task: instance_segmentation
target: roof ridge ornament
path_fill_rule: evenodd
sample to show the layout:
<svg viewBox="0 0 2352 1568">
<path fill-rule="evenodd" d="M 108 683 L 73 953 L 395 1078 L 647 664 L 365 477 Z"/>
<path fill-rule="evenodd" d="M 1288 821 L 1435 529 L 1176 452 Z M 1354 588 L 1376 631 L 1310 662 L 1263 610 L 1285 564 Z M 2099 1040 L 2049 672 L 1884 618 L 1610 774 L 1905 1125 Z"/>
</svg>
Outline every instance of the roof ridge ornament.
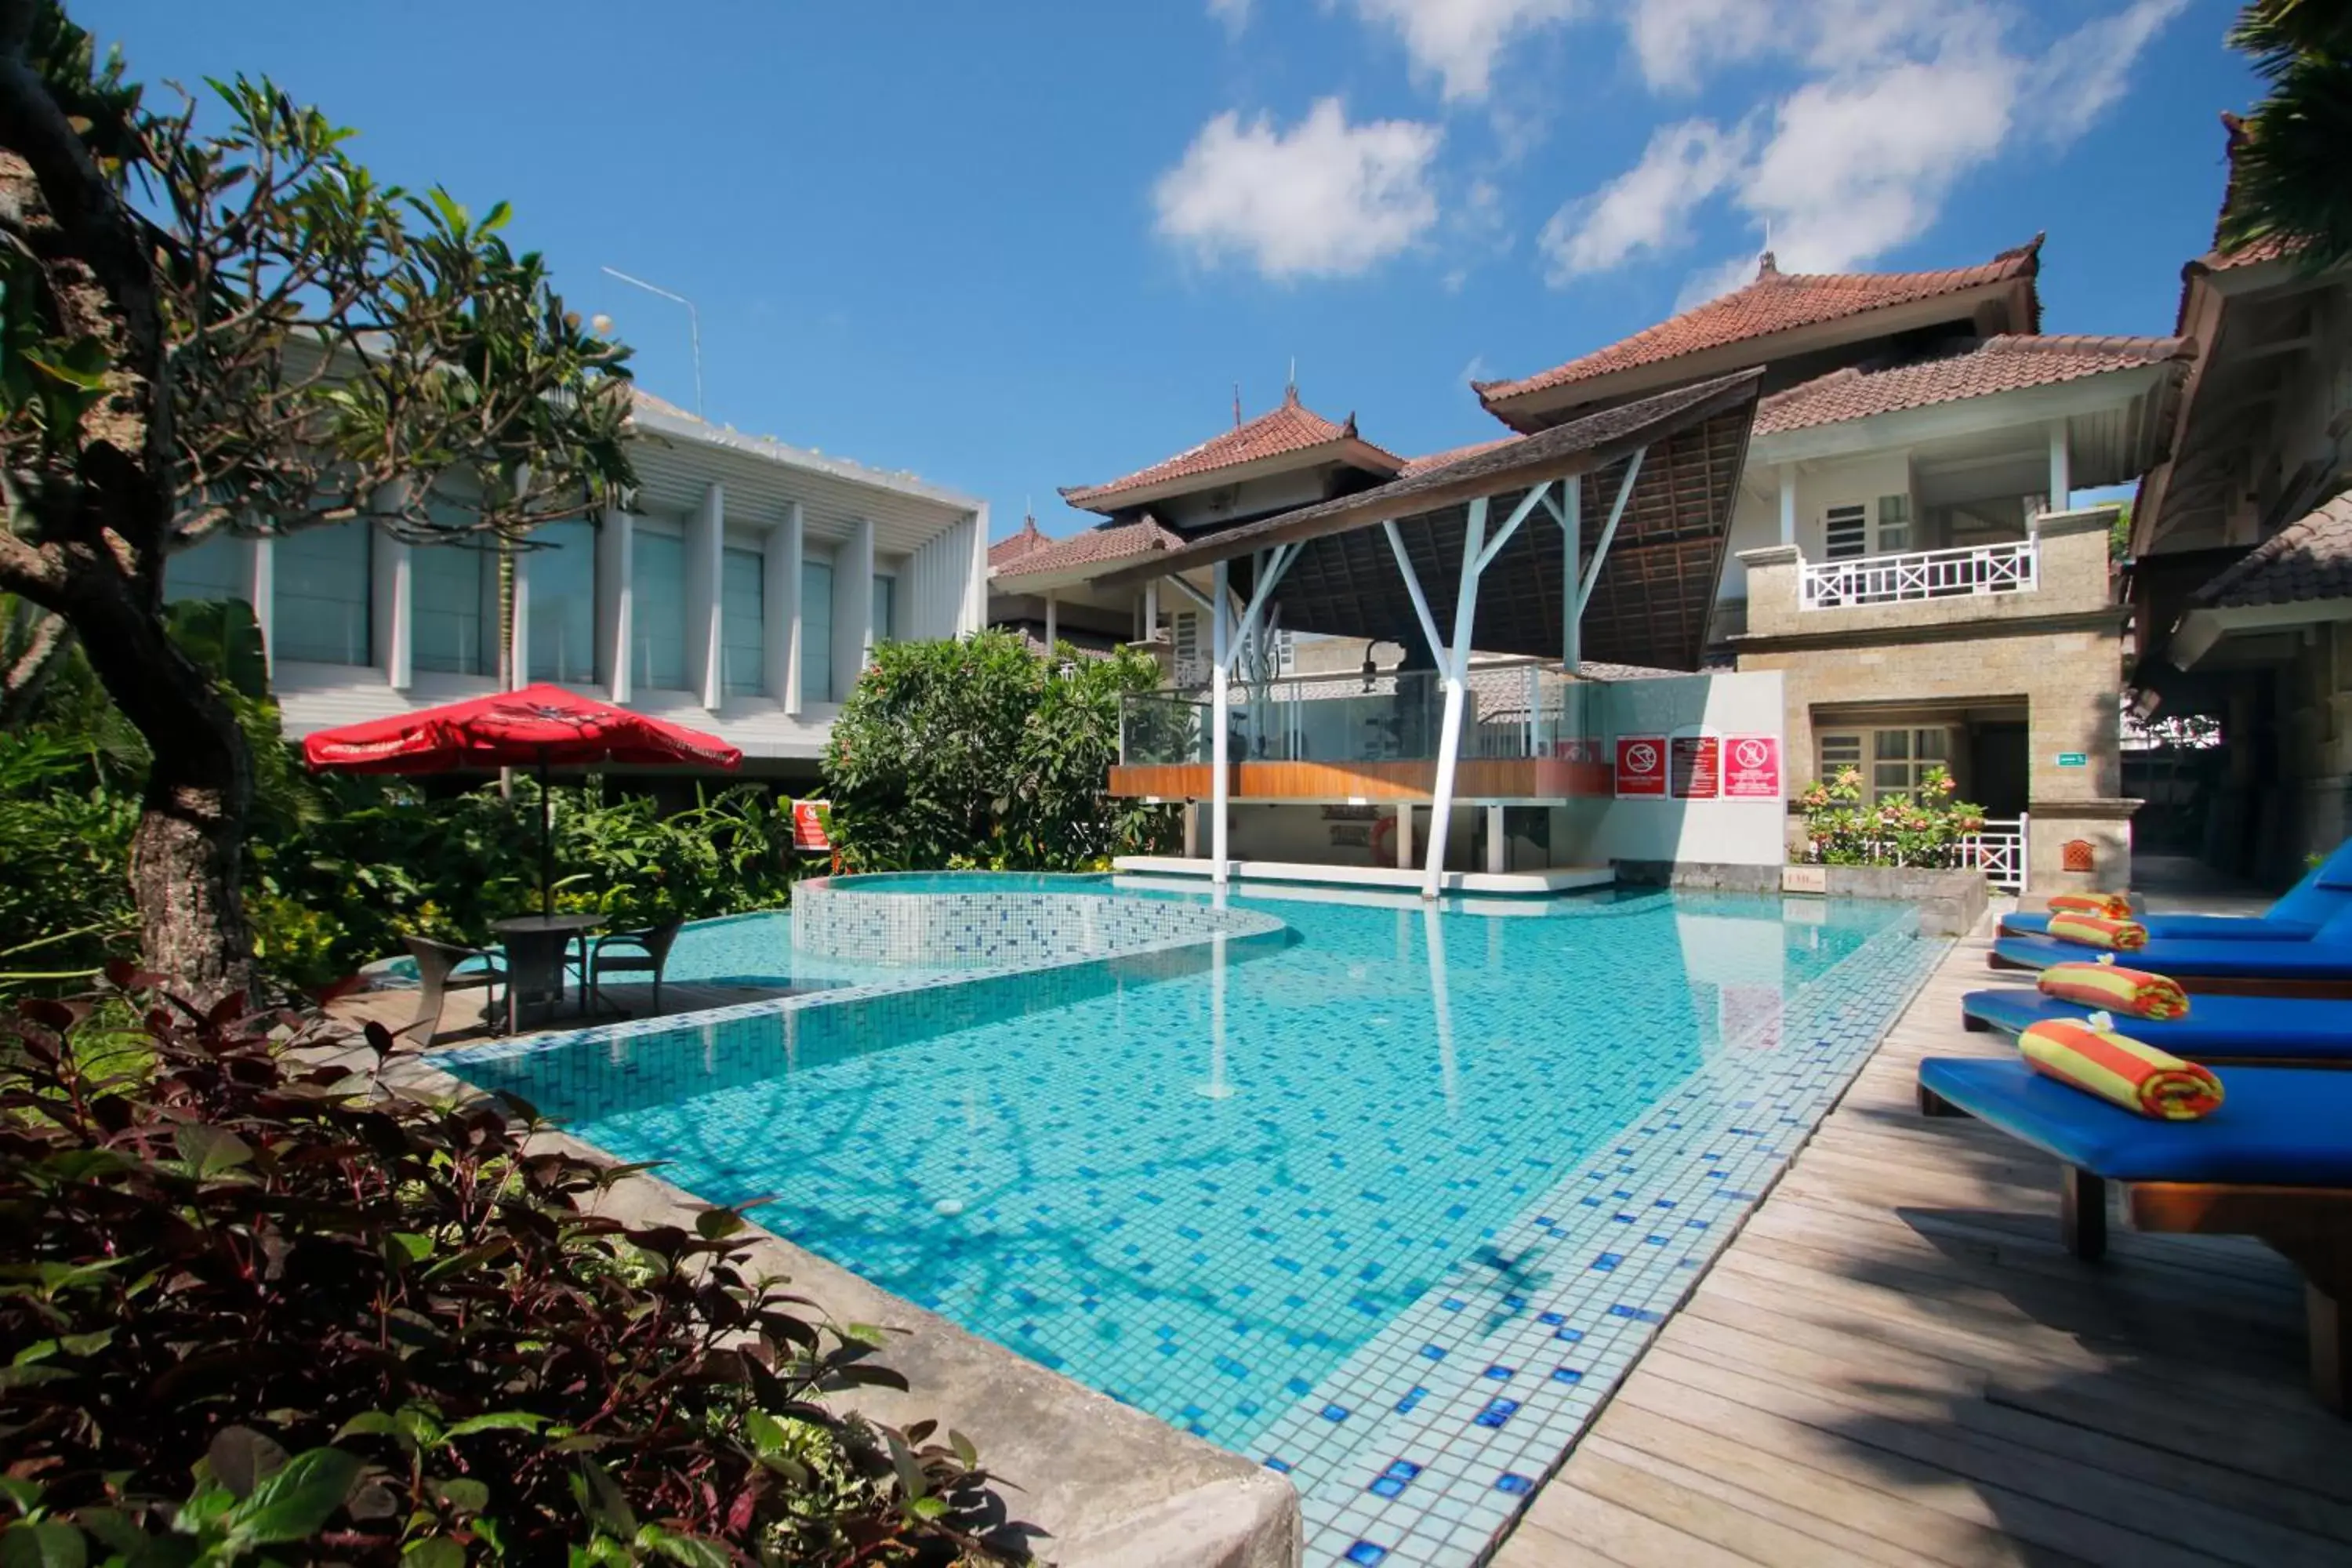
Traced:
<svg viewBox="0 0 2352 1568">
<path fill-rule="evenodd" d="M 1774 251 L 1768 248 L 1760 253 L 1757 278 L 1758 281 L 1780 276 Z"/>
</svg>

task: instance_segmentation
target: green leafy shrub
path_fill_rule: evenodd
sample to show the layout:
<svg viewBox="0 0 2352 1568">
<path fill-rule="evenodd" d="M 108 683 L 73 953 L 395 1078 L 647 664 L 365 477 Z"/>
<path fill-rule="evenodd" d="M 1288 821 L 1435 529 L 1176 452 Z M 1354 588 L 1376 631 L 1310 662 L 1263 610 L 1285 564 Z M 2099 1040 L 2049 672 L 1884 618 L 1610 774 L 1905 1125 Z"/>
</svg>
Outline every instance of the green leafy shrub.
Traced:
<svg viewBox="0 0 2352 1568">
<path fill-rule="evenodd" d="M 948 868 L 1074 869 L 1093 866 L 1111 856 L 1161 848 L 1178 830 L 1174 809 L 1111 797 L 1105 792 L 1109 768 L 1118 758 L 1121 697 L 1152 689 L 1159 677 L 1155 662 L 1130 650 L 1091 660 L 1064 651 L 1048 660 L 1010 634 L 992 630 L 961 639 L 889 643 L 879 647 L 835 721 L 824 760 L 832 837 L 848 868 L 863 870 Z"/>
<path fill-rule="evenodd" d="M 877 1331 L 814 1321 L 777 1281 L 751 1278 L 740 1215 L 707 1209 L 691 1226 L 630 1226 L 591 1211 L 622 1172 L 530 1145 L 530 1122 L 492 1104 L 430 1105 L 378 1090 L 392 1037 L 371 1024 L 358 1067 L 321 1064 L 313 1049 L 352 1048 L 313 1017 L 243 1012 L 232 1002 L 202 1016 L 118 965 L 110 1026 L 88 1005 L 29 1000 L 0 1030 L 0 1414 L 9 1463 L 0 1483 L 0 1563 L 192 1565 L 249 1560 L 456 1568 L 461 1563 L 933 1563 L 1019 1556 L 1024 1542 L 967 1442 L 922 1424 L 900 1433 L 839 1413 L 835 1395 L 904 1381 L 874 1360 Z M 143 1039 L 136 1072 L 90 1042 L 117 1038 L 125 1004 L 135 1005 Z"/>
<path fill-rule="evenodd" d="M 1832 865 L 1879 865 L 1945 868 L 1960 865 L 1964 839 L 1983 830 L 1984 812 L 1982 806 L 1956 799 L 1957 784 L 1948 771 L 1937 766 L 1923 775 L 1917 794 L 1890 796 L 1874 804 L 1865 801 L 1861 773 L 1846 767 L 1827 783 L 1817 783 L 1800 798 L 1806 818 L 1810 860 Z"/>
</svg>

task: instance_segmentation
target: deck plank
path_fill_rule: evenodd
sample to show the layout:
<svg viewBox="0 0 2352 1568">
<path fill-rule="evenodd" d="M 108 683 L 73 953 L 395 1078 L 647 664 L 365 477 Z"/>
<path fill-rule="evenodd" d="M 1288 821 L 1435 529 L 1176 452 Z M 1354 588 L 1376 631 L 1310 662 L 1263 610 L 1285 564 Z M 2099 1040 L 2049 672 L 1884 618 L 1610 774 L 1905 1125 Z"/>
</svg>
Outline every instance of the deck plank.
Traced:
<svg viewBox="0 0 2352 1568">
<path fill-rule="evenodd" d="M 1959 1027 L 1960 994 L 2011 982 L 1986 973 L 1982 933 L 1955 946 L 1792 1164 L 1646 1353 L 1492 1560 L 1506 1568 L 1601 1561 L 1633 1568 L 1685 1563 L 1933 1563 L 1960 1568 L 2074 1564 L 2315 1564 L 2352 1562 L 2352 1426 L 2321 1410 L 2304 1384 L 2300 1279 L 2284 1260 L 2244 1239 L 2142 1237 L 2117 1228 L 2109 1259 L 2085 1266 L 2058 1243 L 2055 1163 L 1977 1122 L 1918 1116 L 1914 1075 L 1925 1056 L 2000 1056 L 2010 1042 Z"/>
</svg>

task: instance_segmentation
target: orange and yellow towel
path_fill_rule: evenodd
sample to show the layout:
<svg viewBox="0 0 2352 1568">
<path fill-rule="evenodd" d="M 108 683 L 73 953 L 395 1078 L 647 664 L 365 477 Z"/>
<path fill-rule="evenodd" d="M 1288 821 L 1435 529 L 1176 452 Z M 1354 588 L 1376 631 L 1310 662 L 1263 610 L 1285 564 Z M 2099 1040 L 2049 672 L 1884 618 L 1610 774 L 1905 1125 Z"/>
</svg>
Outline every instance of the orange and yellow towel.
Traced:
<svg viewBox="0 0 2352 1568">
<path fill-rule="evenodd" d="M 2146 1117 L 2174 1121 L 2194 1120 L 2209 1113 L 2223 1103 L 2221 1082 L 2204 1066 L 2188 1062 L 2120 1034 L 2070 1021 L 2048 1021 L 2032 1026 L 2020 1037 L 2021 1051 L 2034 1070 Z"/>
<path fill-rule="evenodd" d="M 2062 912 L 2053 916 L 2047 929 L 2051 937 L 2075 944 L 2117 951 L 2137 951 L 2145 948 L 2148 939 L 2147 929 L 2137 921 Z"/>
<path fill-rule="evenodd" d="M 2042 971 L 2038 987 L 2043 994 L 2119 1014 L 2153 1020 L 2176 1019 L 2186 1016 L 2190 1007 L 2188 995 L 2179 983 L 2167 976 L 2105 963 L 2058 963 Z"/>
<path fill-rule="evenodd" d="M 2087 915 L 2104 919 L 2121 921 L 2131 919 L 2133 910 L 2127 897 L 2122 893 L 2103 892 L 2086 894 L 2064 893 L 2050 896 L 2046 906 L 2053 915 L 2063 913 Z"/>
</svg>

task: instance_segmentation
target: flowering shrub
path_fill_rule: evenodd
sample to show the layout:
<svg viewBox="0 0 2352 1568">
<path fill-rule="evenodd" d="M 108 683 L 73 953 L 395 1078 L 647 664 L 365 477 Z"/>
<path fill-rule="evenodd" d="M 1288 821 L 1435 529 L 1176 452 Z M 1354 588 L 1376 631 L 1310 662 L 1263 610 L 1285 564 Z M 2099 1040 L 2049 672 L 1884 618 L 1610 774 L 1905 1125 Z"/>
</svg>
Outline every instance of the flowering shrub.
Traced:
<svg viewBox="0 0 2352 1568">
<path fill-rule="evenodd" d="M 1983 830 L 1983 807 L 1956 798 L 1957 784 L 1947 770 L 1937 766 L 1924 776 L 1916 795 L 1892 796 L 1874 804 L 1867 802 L 1860 772 L 1852 768 L 1841 770 L 1831 782 L 1816 784 L 1800 797 L 1805 811 L 1810 861 L 1832 865 L 1884 865 L 1943 868 L 1961 865 L 1962 840 Z"/>
</svg>

